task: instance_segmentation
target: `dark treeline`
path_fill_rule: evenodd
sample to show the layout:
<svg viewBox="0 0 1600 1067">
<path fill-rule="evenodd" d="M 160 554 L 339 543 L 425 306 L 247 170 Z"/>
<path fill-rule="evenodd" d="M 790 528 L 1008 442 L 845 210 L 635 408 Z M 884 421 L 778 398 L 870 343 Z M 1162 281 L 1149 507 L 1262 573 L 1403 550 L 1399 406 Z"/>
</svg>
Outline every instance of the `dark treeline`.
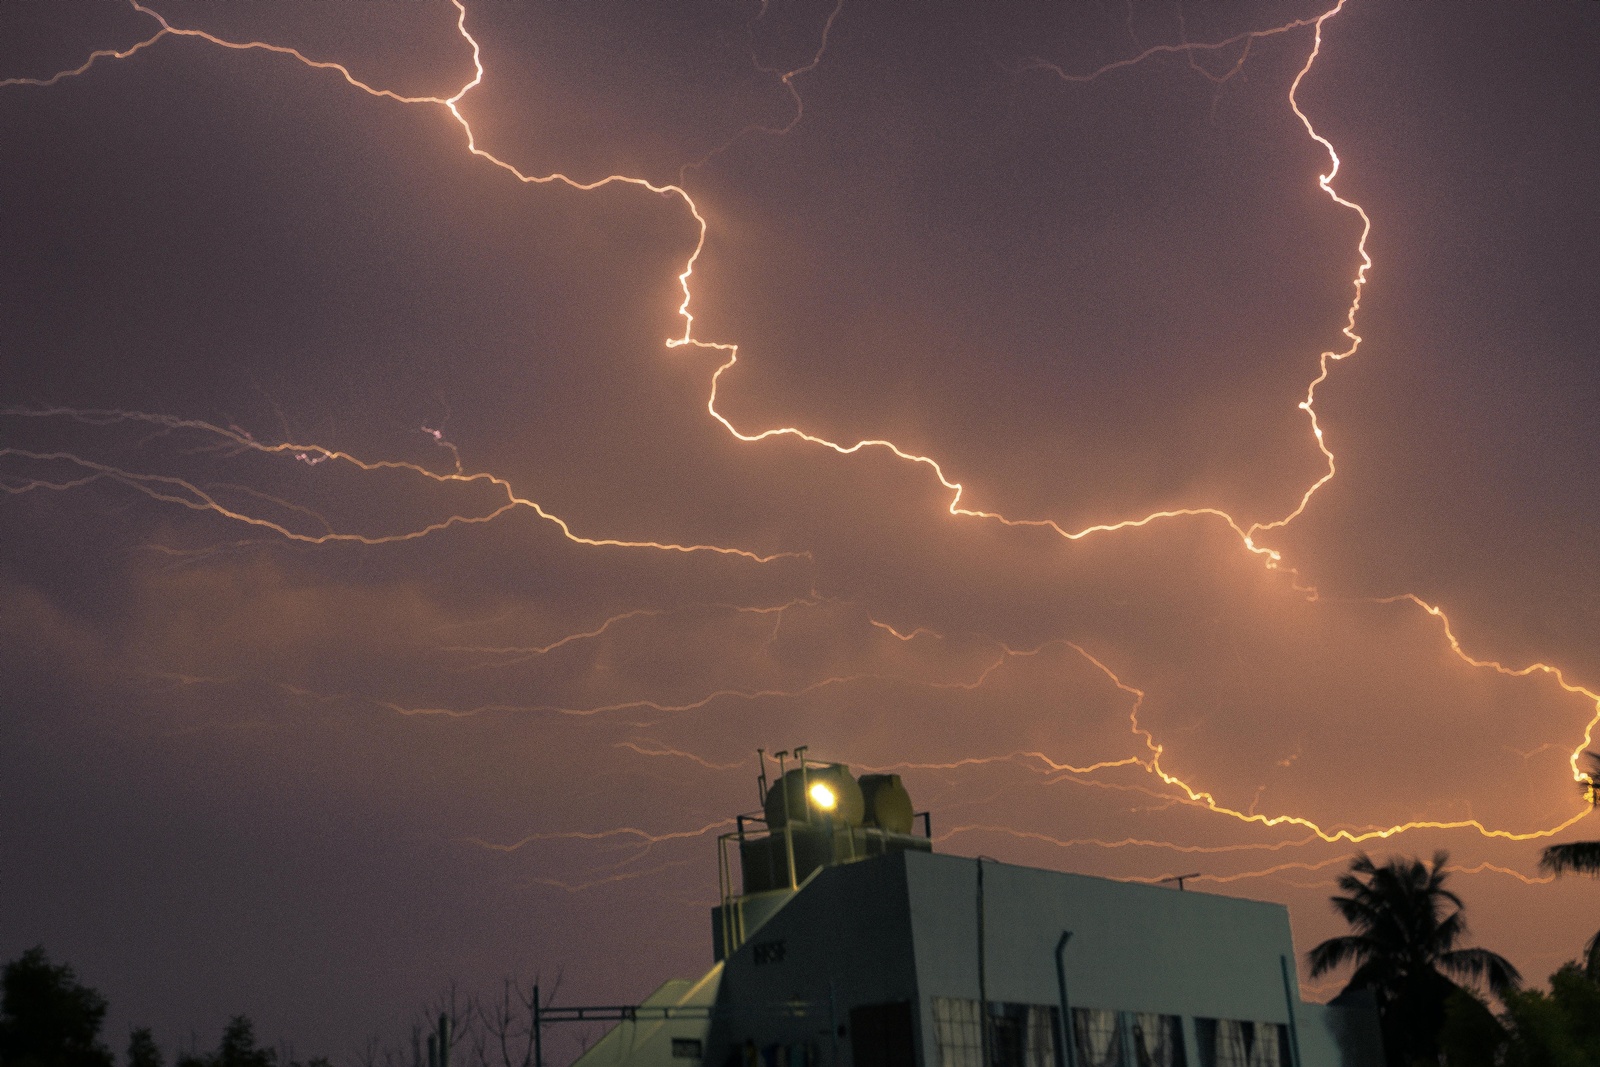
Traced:
<svg viewBox="0 0 1600 1067">
<path fill-rule="evenodd" d="M 1587 940 L 1580 957 L 1552 974 L 1548 991 L 1524 989 L 1518 971 L 1500 954 L 1464 943 L 1469 933 L 1462 899 L 1448 886 L 1447 855 L 1441 851 L 1428 863 L 1415 858 L 1392 858 L 1381 865 L 1360 854 L 1341 878 L 1331 903 L 1352 932 L 1320 943 L 1307 954 L 1312 975 L 1354 967 L 1342 995 L 1371 995 L 1376 1001 L 1388 1067 L 1600 1067 L 1600 931 Z M 533 1067 L 539 1042 L 551 1036 L 536 1024 L 538 1004 L 547 1008 L 555 992 L 508 978 L 493 996 L 471 995 L 452 985 L 414 1016 L 407 1041 L 368 1040 L 356 1057 L 357 1067 Z M 41 946 L 6 964 L 0 983 L 0 1067 L 116 1067 L 116 1058 L 99 1034 L 108 1005 L 100 994 L 78 982 L 70 966 L 51 963 Z M 170 1067 L 331 1067 L 323 1057 L 297 1062 L 258 1045 L 251 1020 L 240 1014 L 227 1023 L 216 1051 L 179 1053 Z M 1600 875 L 1600 842 L 1574 842 L 1545 849 L 1543 866 L 1556 875 L 1572 872 Z M 133 1029 L 126 1050 L 126 1067 L 169 1067 L 150 1029 Z M 580 1048 L 594 1035 L 575 1032 Z"/>
<path fill-rule="evenodd" d="M 101 1036 L 108 1003 L 99 992 L 80 983 L 70 965 L 52 963 L 43 947 L 34 947 L 6 965 L 0 977 L 0 1067 L 118 1067 L 118 1057 Z M 350 1058 L 357 1067 L 426 1067 L 439 1052 L 428 1043 L 444 1040 L 449 1067 L 531 1067 L 535 1060 L 534 985 L 508 978 L 493 995 L 470 995 L 453 983 L 430 1003 L 414 1012 L 408 1034 L 397 1042 L 370 1037 Z M 122 1061 L 125 1067 L 331 1067 L 329 1059 L 320 1056 L 300 1061 L 258 1044 L 253 1022 L 242 1014 L 229 1020 L 214 1051 L 190 1050 L 166 1055 L 149 1027 L 132 1029 Z M 556 989 L 550 988 L 541 997 L 547 1005 Z M 581 1045 L 589 1034 L 573 1033 Z"/>
<path fill-rule="evenodd" d="M 43 947 L 34 947 L 6 965 L 0 977 L 0 1067 L 115 1067 L 116 1058 L 100 1034 L 108 1003 L 98 992 L 80 983 L 70 965 L 51 963 Z M 330 1067 L 327 1060 L 321 1057 L 280 1065 L 277 1050 L 258 1046 L 252 1022 L 242 1014 L 229 1020 L 216 1050 L 205 1054 L 193 1050 L 175 1055 L 171 1067 Z M 126 1051 L 126 1067 L 167 1067 L 167 1060 L 148 1027 L 131 1031 Z"/>
<path fill-rule="evenodd" d="M 1395 1067 L 1600 1067 L 1600 932 L 1587 941 L 1579 958 L 1553 973 L 1548 991 L 1524 989 L 1518 971 L 1498 953 L 1464 944 L 1468 931 L 1462 899 L 1447 886 L 1446 854 L 1441 852 L 1429 864 L 1415 858 L 1394 858 L 1381 865 L 1360 854 L 1337 883 L 1342 893 L 1331 898 L 1334 909 L 1349 923 L 1352 933 L 1317 944 L 1307 955 L 1313 976 L 1353 964 L 1354 970 L 1341 996 L 1369 992 L 1377 1002 L 1386 1062 Z M 1579 842 L 1546 849 L 1544 868 L 1558 875 L 1570 870 L 1600 875 L 1600 842 Z"/>
</svg>

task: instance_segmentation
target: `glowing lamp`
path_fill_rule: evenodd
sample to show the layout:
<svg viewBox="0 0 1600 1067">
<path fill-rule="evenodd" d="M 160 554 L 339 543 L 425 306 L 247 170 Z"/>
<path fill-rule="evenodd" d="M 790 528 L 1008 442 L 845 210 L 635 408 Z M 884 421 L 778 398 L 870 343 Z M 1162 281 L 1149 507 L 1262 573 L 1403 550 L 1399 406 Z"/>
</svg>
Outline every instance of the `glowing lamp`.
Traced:
<svg viewBox="0 0 1600 1067">
<path fill-rule="evenodd" d="M 828 812 L 833 811 L 837 806 L 838 798 L 832 787 L 825 782 L 819 781 L 810 786 L 809 793 L 812 802 L 817 809 Z"/>
</svg>

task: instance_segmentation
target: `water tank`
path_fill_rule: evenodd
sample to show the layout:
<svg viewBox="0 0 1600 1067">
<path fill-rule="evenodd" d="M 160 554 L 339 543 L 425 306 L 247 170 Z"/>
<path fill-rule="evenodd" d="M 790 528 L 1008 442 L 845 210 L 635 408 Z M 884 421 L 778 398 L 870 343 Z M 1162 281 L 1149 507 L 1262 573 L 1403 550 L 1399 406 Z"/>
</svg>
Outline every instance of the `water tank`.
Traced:
<svg viewBox="0 0 1600 1067">
<path fill-rule="evenodd" d="M 859 782 L 865 801 L 866 823 L 894 833 L 907 834 L 912 832 L 914 817 L 912 801 L 899 775 L 882 774 L 878 775 L 863 775 Z"/>
<path fill-rule="evenodd" d="M 787 814 L 792 814 L 796 821 L 820 822 L 830 817 L 836 826 L 861 826 L 865 815 L 865 802 L 861 788 L 843 764 L 791 769 L 769 788 L 764 804 L 764 813 L 769 829 L 780 829 L 787 824 Z"/>
</svg>

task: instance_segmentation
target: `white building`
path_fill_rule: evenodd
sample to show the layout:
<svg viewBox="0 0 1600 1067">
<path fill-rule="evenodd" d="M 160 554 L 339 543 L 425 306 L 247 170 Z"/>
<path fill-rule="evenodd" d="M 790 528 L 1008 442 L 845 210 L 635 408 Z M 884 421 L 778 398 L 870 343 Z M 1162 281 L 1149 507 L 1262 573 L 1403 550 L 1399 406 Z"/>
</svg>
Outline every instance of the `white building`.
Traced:
<svg viewBox="0 0 1600 1067">
<path fill-rule="evenodd" d="M 764 789 L 766 811 L 740 819 L 740 829 L 721 840 L 723 904 L 713 912 L 714 967 L 698 981 L 669 981 L 583 1056 L 580 1066 L 771 1067 L 1383 1067 L 1376 1012 L 1370 1003 L 1334 1007 L 1300 1001 L 1288 912 L 1280 905 L 932 853 L 929 837 L 914 835 L 910 800 L 896 776 L 851 777 L 843 765 L 807 762 Z M 732 889 L 732 852 L 740 856 L 741 889 Z"/>
</svg>

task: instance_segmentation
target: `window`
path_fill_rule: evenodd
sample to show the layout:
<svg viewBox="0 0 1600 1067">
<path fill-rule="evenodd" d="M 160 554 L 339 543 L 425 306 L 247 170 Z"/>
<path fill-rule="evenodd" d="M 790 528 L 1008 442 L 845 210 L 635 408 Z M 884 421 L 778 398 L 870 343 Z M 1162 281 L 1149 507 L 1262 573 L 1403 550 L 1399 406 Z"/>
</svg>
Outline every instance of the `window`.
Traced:
<svg viewBox="0 0 1600 1067">
<path fill-rule="evenodd" d="M 1130 1040 L 1133 1067 L 1188 1067 L 1180 1017 L 1150 1013 L 1127 1013 L 1126 1018 Z"/>
<path fill-rule="evenodd" d="M 1229 1020 L 1196 1019 L 1196 1028 L 1202 1067 L 1290 1067 L 1292 1060 L 1289 1051 L 1287 1029 L 1283 1024 Z"/>
<path fill-rule="evenodd" d="M 1073 1036 L 1078 1067 L 1124 1067 L 1127 1061 L 1124 1055 L 1123 1036 L 1117 1012 L 1109 1009 L 1076 1008 L 1072 1010 Z"/>
<path fill-rule="evenodd" d="M 698 1060 L 703 1057 L 703 1044 L 701 1040 L 690 1038 L 672 1038 L 671 1046 L 673 1058 L 692 1058 Z"/>
<path fill-rule="evenodd" d="M 1057 1067 L 1057 1047 L 1056 1032 L 1058 1013 L 1054 1007 L 1009 1003 L 990 1003 L 991 1064 L 995 1067 Z"/>
<path fill-rule="evenodd" d="M 1053 1006 L 993 1002 L 988 1005 L 988 1063 L 984 1058 L 984 1015 L 977 1000 L 936 997 L 933 1002 L 935 1035 L 938 1046 L 938 1064 L 942 1067 L 1058 1067 L 1061 1061 L 1057 1035 L 1059 1014 Z"/>
<path fill-rule="evenodd" d="M 982 1052 L 983 1048 L 982 1023 L 978 1001 L 952 998 L 936 997 L 934 1003 L 935 1034 L 938 1045 L 940 1067 L 982 1067 Z"/>
<path fill-rule="evenodd" d="M 880 1067 L 915 1067 L 916 1060 L 913 1012 L 909 1000 L 879 1004 L 861 1005 L 850 1009 L 849 1020 L 853 1062 L 862 1065 L 871 1064 Z M 791 1057 L 790 1067 L 796 1067 Z"/>
</svg>

